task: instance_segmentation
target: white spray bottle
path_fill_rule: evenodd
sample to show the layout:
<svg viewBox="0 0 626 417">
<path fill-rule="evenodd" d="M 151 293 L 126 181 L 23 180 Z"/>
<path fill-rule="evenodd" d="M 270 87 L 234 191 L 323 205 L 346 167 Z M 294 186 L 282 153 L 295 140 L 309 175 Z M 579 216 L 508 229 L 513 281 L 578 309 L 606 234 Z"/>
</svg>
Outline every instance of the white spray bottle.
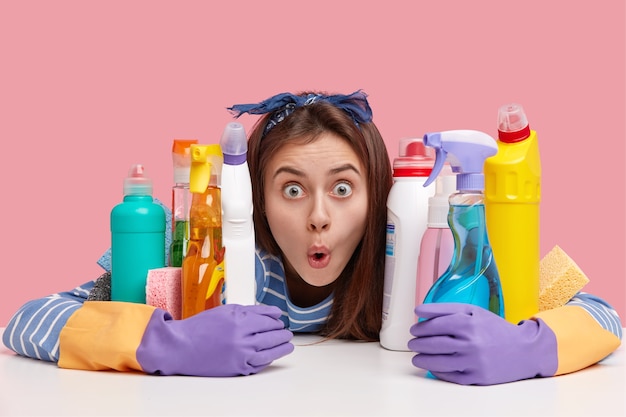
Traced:
<svg viewBox="0 0 626 417">
<path fill-rule="evenodd" d="M 252 186 L 247 161 L 247 137 L 243 125 L 236 122 L 230 122 L 226 126 L 221 138 L 220 144 L 223 155 L 223 163 L 221 176 L 222 222 L 223 243 L 225 250 L 226 304 L 254 305 L 256 300 L 255 259 L 255 238 L 253 220 Z"/>
</svg>

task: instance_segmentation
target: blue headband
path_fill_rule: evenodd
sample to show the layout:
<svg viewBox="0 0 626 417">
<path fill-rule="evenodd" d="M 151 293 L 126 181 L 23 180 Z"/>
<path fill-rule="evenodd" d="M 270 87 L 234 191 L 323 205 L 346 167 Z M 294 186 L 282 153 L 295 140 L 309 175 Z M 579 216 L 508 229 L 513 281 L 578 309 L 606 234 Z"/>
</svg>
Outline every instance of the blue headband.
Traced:
<svg viewBox="0 0 626 417">
<path fill-rule="evenodd" d="M 309 94 L 305 96 L 296 95 L 291 93 L 281 93 L 267 99 L 256 104 L 240 104 L 234 105 L 227 109 L 237 118 L 244 113 L 255 114 L 260 114 L 273 113 L 264 130 L 263 137 L 275 126 L 282 121 L 293 112 L 296 108 L 312 104 L 319 101 L 325 101 L 343 110 L 349 114 L 357 126 L 361 123 L 368 123 L 372 121 L 372 111 L 367 101 L 367 95 L 360 90 L 358 90 L 353 93 L 348 95 L 337 95 Z"/>
</svg>

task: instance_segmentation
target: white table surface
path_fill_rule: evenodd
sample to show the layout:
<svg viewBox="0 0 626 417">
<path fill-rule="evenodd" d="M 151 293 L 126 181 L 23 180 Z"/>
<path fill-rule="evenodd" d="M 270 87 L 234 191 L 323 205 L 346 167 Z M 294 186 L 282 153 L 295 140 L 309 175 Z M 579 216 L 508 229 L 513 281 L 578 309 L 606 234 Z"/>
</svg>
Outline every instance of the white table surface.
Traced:
<svg viewBox="0 0 626 417">
<path fill-rule="evenodd" d="M 175 376 L 155 376 L 138 373 L 101 372 L 60 369 L 54 364 L 17 356 L 0 344 L 0 416 L 37 415 L 89 416 L 94 415 L 176 416 L 201 415 L 315 416 L 326 415 L 349 416 L 545 416 L 626 416 L 626 356 L 623 345 L 612 355 L 599 364 L 569 375 L 485 387 L 463 386 L 428 378 L 425 373 L 410 364 L 411 353 L 384 350 L 378 343 L 331 341 L 311 345 L 318 337 L 298 335 L 294 339 L 295 351 L 256 375 L 230 378 L 210 378 Z"/>
</svg>

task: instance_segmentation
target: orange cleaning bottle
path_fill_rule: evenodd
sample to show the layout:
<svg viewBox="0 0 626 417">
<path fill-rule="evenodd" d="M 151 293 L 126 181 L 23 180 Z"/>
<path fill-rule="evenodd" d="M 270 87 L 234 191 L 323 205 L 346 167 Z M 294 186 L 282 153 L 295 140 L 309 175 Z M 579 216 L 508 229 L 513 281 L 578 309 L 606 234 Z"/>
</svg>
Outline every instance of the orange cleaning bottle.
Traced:
<svg viewBox="0 0 626 417">
<path fill-rule="evenodd" d="M 223 304 L 224 274 L 224 261 L 225 249 L 222 244 L 221 190 L 219 186 L 221 169 L 223 159 L 220 145 L 202 145 L 192 144 L 190 148 L 191 158 L 190 183 L 189 187 L 192 194 L 192 199 L 189 216 L 190 226 L 189 240 L 185 257 L 182 266 L 182 319 L 187 318 L 203 311 Z"/>
<path fill-rule="evenodd" d="M 484 167 L 485 177 L 485 199 L 486 221 L 489 238 L 500 276 L 504 301 L 505 319 L 510 322 L 516 324 L 523 319 L 527 319 L 538 312 L 540 244 L 539 222 L 541 191 L 541 167 L 537 135 L 535 131 L 530 129 L 526 114 L 520 104 L 507 104 L 500 107 L 498 117 L 498 151 L 496 155 L 486 159 Z"/>
</svg>

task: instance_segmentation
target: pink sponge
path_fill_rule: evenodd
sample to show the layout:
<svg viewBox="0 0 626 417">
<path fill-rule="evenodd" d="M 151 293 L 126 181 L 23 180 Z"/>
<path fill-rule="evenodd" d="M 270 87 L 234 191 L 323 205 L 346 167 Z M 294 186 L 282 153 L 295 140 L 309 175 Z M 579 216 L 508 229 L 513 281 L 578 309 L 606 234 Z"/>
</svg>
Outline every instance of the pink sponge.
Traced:
<svg viewBox="0 0 626 417">
<path fill-rule="evenodd" d="M 174 319 L 181 319 L 181 311 L 182 297 L 181 293 L 182 279 L 182 268 L 178 267 L 164 267 L 162 268 L 152 269 L 148 271 L 146 287 L 146 304 L 168 311 Z"/>
</svg>

